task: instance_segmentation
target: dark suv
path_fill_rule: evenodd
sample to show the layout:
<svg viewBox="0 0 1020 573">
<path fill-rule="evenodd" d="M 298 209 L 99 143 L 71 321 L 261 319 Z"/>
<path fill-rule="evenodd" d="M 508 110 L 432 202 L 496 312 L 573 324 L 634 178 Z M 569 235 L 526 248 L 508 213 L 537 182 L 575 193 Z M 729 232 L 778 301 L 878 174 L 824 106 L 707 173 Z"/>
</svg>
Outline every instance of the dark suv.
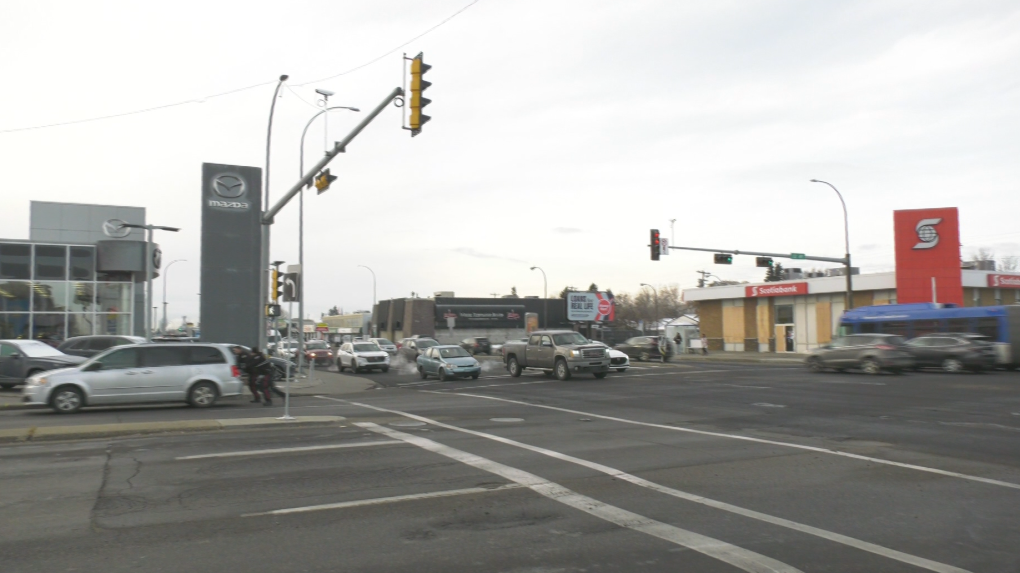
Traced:
<svg viewBox="0 0 1020 573">
<path fill-rule="evenodd" d="M 92 335 L 69 338 L 58 346 L 58 350 L 66 354 L 88 358 L 115 346 L 119 346 L 146 343 L 145 339 L 140 337 L 119 335 Z"/>
<path fill-rule="evenodd" d="M 927 335 L 915 338 L 907 342 L 905 348 L 915 359 L 915 368 L 928 367 L 938 367 L 947 372 L 955 373 L 967 369 L 977 372 L 993 368 L 996 362 L 996 348 L 984 336 L 970 333 L 943 333 Z"/>
<path fill-rule="evenodd" d="M 458 344 L 464 349 L 472 355 L 481 354 L 492 355 L 492 348 L 490 340 L 485 337 L 472 337 L 463 340 Z"/>
<path fill-rule="evenodd" d="M 643 361 L 650 361 L 652 360 L 666 362 L 674 355 L 674 346 L 671 340 L 658 336 L 640 336 L 631 338 L 622 343 L 615 346 L 615 349 L 628 355 L 631 359 Z"/>
<path fill-rule="evenodd" d="M 868 374 L 877 374 L 883 370 L 899 373 L 906 369 L 913 368 L 915 364 L 914 359 L 904 346 L 906 340 L 901 336 L 890 334 L 854 334 L 839 338 L 814 350 L 806 359 L 806 364 L 811 371 L 820 372 L 827 368 L 843 371 L 849 369 L 859 369 Z"/>
</svg>

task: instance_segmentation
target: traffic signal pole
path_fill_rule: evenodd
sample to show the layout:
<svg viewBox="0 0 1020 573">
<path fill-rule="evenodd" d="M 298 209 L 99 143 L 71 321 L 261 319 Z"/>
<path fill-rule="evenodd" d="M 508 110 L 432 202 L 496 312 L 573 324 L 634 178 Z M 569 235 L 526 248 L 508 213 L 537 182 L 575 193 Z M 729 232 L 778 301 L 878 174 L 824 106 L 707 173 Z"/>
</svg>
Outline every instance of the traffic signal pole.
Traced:
<svg viewBox="0 0 1020 573">
<path fill-rule="evenodd" d="M 772 257 L 783 258 L 795 260 L 809 260 L 838 263 L 842 264 L 849 265 L 849 257 L 838 258 L 796 254 L 792 253 L 774 253 L 747 251 L 686 247 L 673 246 L 671 244 L 668 249 L 686 250 L 727 254 L 740 255 L 748 255 Z"/>
</svg>

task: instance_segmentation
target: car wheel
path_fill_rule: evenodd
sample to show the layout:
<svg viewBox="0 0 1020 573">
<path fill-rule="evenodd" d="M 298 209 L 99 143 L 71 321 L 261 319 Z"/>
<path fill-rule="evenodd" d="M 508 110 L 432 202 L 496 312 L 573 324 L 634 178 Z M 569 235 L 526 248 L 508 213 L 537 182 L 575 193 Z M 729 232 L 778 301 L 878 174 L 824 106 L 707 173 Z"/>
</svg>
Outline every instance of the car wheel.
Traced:
<svg viewBox="0 0 1020 573">
<path fill-rule="evenodd" d="M 480 375 L 478 374 L 475 374 L 471 375 L 471 377 L 473 380 L 477 380 L 478 379 Z"/>
<path fill-rule="evenodd" d="M 512 377 L 517 377 L 521 376 L 522 370 L 518 361 L 515 357 L 511 357 L 508 362 L 508 368 L 509 372 Z"/>
<path fill-rule="evenodd" d="M 957 373 L 963 370 L 963 365 L 961 361 L 957 359 L 953 358 L 948 358 L 943 361 L 942 365 L 942 369 L 946 372 L 951 373 Z"/>
<path fill-rule="evenodd" d="M 345 369 L 345 367 L 342 361 L 342 359 L 338 359 L 337 362 L 338 371 L 342 373 Z"/>
<path fill-rule="evenodd" d="M 16 384 L 8 383 L 2 383 L 1 385 L 0 383 L 0 388 L 7 390 L 12 389 L 16 387 Z"/>
<path fill-rule="evenodd" d="M 567 364 L 565 360 L 559 359 L 556 363 L 555 368 L 556 378 L 561 381 L 566 381 L 570 379 L 571 373 Z"/>
<path fill-rule="evenodd" d="M 84 403 L 84 399 L 81 391 L 76 388 L 70 386 L 66 386 L 56 389 L 50 399 L 50 405 L 57 413 L 64 414 L 69 414 L 74 413 L 80 410 Z"/>
<path fill-rule="evenodd" d="M 428 376 L 421 366 L 418 366 L 417 370 L 422 380 L 427 379 Z"/>
<path fill-rule="evenodd" d="M 438 374 L 439 380 L 445 382 L 448 380 L 448 376 L 446 370 L 442 368 L 440 368 Z"/>
<path fill-rule="evenodd" d="M 615 370 L 619 373 L 623 373 L 626 372 L 627 369 L 625 368 L 619 368 Z"/>
<path fill-rule="evenodd" d="M 215 404 L 217 397 L 216 387 L 211 382 L 201 382 L 194 385 L 188 393 L 188 402 L 191 406 L 199 408 L 206 408 Z"/>
<path fill-rule="evenodd" d="M 602 379 L 606 378 L 607 374 L 607 372 L 595 372 L 593 376 L 597 379 Z"/>
<path fill-rule="evenodd" d="M 389 368 L 388 366 L 385 366 L 381 368 L 381 371 L 384 373 L 388 372 Z"/>
<path fill-rule="evenodd" d="M 824 368 L 819 358 L 812 358 L 807 361 L 807 366 L 810 371 L 815 372 L 823 372 Z"/>
<path fill-rule="evenodd" d="M 646 351 L 645 351 L 640 354 L 639 360 L 642 361 L 646 361 L 644 362 L 650 361 L 650 353 Z"/>
<path fill-rule="evenodd" d="M 861 367 L 865 374 L 871 375 L 875 375 L 879 373 L 881 369 L 877 361 L 871 358 L 867 358 L 862 362 Z"/>
</svg>

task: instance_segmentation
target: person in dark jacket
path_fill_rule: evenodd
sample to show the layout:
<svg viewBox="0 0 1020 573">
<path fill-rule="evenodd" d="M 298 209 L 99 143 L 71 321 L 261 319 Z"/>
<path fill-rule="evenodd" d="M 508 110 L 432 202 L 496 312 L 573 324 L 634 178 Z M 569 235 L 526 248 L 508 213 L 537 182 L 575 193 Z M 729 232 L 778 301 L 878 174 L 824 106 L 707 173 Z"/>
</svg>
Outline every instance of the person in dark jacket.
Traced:
<svg viewBox="0 0 1020 573">
<path fill-rule="evenodd" d="M 260 402 L 260 394 L 265 400 L 261 400 L 264 406 L 272 406 L 272 398 L 270 392 L 270 384 L 274 369 L 272 364 L 268 358 L 260 350 L 256 349 L 252 353 L 248 363 L 249 369 L 249 387 L 255 398 L 252 402 Z"/>
</svg>

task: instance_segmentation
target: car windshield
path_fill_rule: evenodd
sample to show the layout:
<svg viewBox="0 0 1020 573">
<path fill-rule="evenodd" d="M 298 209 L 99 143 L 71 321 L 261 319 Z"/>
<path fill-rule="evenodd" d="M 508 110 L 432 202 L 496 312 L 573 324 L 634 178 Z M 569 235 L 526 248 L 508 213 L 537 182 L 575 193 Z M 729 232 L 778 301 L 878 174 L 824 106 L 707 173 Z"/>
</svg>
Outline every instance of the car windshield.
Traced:
<svg viewBox="0 0 1020 573">
<path fill-rule="evenodd" d="M 380 345 L 394 345 L 394 343 L 387 339 L 376 339 L 376 343 Z"/>
<path fill-rule="evenodd" d="M 328 349 L 327 344 L 323 341 L 308 341 L 305 345 L 306 349 L 317 350 L 324 349 Z"/>
<path fill-rule="evenodd" d="M 451 347 L 449 348 L 442 348 L 438 350 L 443 358 L 468 357 L 471 356 L 463 348 L 459 347 Z"/>
<path fill-rule="evenodd" d="M 557 346 L 570 345 L 582 345 L 588 343 L 587 339 L 579 333 L 573 332 L 569 333 L 554 334 L 553 339 Z"/>
<path fill-rule="evenodd" d="M 418 339 L 416 343 L 418 348 L 426 348 L 438 345 L 438 342 L 433 340 L 427 339 Z"/>
<path fill-rule="evenodd" d="M 353 345 L 353 350 L 357 352 L 373 352 L 382 350 L 374 343 L 359 343 Z"/>
<path fill-rule="evenodd" d="M 22 352 L 28 357 L 41 357 L 64 356 L 64 353 L 44 343 L 35 341 L 20 341 L 17 345 Z"/>
</svg>

